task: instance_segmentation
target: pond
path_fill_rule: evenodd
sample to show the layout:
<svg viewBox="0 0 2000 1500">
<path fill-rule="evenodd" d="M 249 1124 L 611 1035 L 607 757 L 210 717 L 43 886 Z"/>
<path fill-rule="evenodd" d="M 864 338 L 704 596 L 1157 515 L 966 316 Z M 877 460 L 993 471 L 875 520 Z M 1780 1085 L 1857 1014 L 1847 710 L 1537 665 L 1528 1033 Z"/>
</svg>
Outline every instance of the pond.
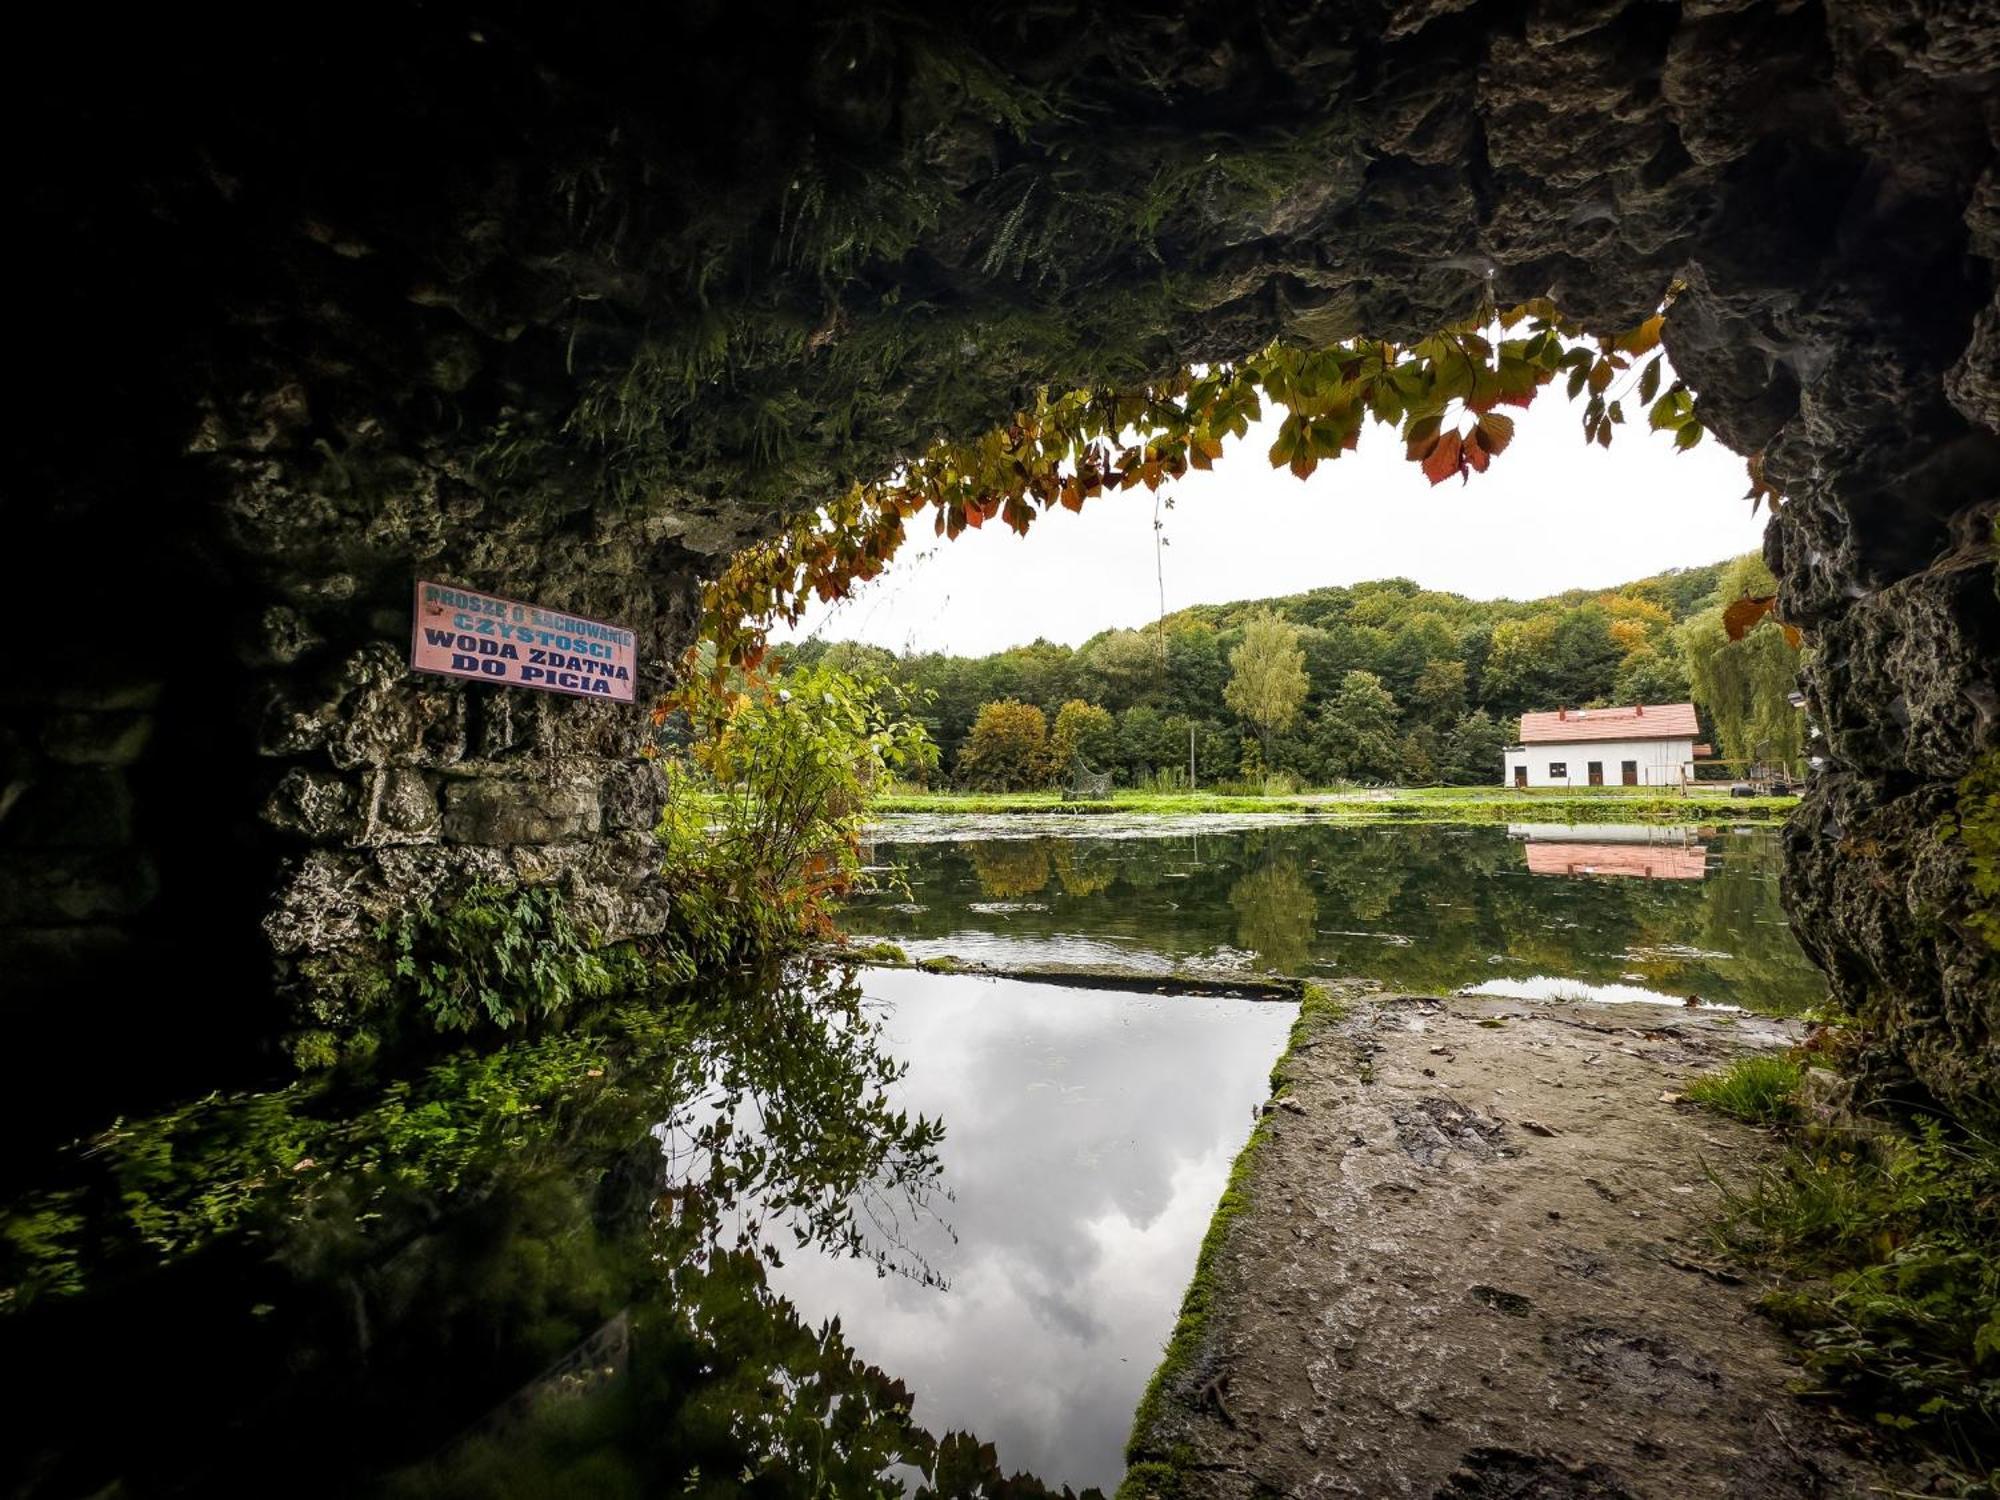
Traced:
<svg viewBox="0 0 2000 1500">
<path fill-rule="evenodd" d="M 20 1380 L 0 1458 L 0 1489 L 27 1496 L 257 1493 L 428 1496 L 990 1494 L 1003 1475 L 1029 1470 L 1051 1485 L 1114 1487 L 1132 1411 L 1169 1333 L 1199 1245 L 1296 1006 L 804 962 L 702 990 L 604 1004 L 569 1027 L 359 1078 L 215 1095 L 117 1124 L 42 1163 L 10 1162 L 19 1191 L 0 1211 L 0 1356 Z M 1725 829 L 1073 823 L 1025 837 L 919 819 L 885 828 L 874 855 L 908 882 L 853 903 L 849 926 L 912 948 L 1015 965 L 1055 960 L 1372 978 L 1400 990 L 1480 989 L 1800 1010 L 1821 995 L 1778 910 L 1774 835 Z"/>
<path fill-rule="evenodd" d="M 1199 1244 L 1297 1006 L 1223 998 L 1195 1000 L 831 967 L 768 977 L 732 993 L 607 1007 L 576 1028 L 339 1091 L 307 1086 L 207 1099 L 111 1129 L 50 1165 L 42 1184 L 0 1211 L 0 1336 L 9 1368 L 36 1376 L 14 1400 L 0 1483 L 26 1495 L 252 1493 L 281 1473 L 287 1494 L 893 1494 L 929 1474 L 939 1495 L 990 1493 L 1001 1472 L 1032 1471 L 1054 1484 L 1116 1486 L 1133 1411 L 1174 1320 Z"/>
<path fill-rule="evenodd" d="M 916 1221 L 876 1224 L 882 1240 L 936 1281 L 874 1274 L 863 1262 L 818 1256 L 788 1262 L 770 1281 L 809 1315 L 839 1314 L 857 1353 L 896 1372 L 916 1395 L 914 1417 L 936 1431 L 968 1427 L 996 1444 L 1003 1469 L 1027 1468 L 1048 1481 L 1116 1488 L 1133 1413 L 1170 1332 L 1200 1244 L 1298 1007 L 1224 997 L 1192 999 L 877 971 L 865 976 L 865 993 L 882 1004 L 883 1044 L 910 1068 L 895 1093 L 899 1106 L 946 1120 L 937 1212 Z"/>
<path fill-rule="evenodd" d="M 936 817 L 891 818 L 877 829 L 873 857 L 886 888 L 850 906 L 849 929 L 895 942 L 916 958 L 948 955 L 996 965 L 1107 964 L 1165 972 L 1178 967 L 1376 979 L 1392 990 L 1439 994 L 1463 990 L 1525 996 L 1708 1002 L 1788 1015 L 1823 1002 L 1825 982 L 1797 947 L 1779 901 L 1780 838 L 1772 828 L 1673 828 L 1654 825 L 1379 825 L 1201 820 L 1163 832 L 1159 821 L 1101 832 L 1094 817 L 1071 818 L 1069 833 L 1011 836 L 1002 819 L 989 820 L 968 837 Z"/>
</svg>

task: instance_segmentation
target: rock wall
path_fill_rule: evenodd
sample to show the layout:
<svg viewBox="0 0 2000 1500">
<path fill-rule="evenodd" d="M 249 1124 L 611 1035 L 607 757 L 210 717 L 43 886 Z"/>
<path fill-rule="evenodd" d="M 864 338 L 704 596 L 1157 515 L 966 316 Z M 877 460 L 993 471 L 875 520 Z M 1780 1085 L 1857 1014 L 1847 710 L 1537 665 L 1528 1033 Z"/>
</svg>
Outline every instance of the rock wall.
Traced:
<svg viewBox="0 0 2000 1500">
<path fill-rule="evenodd" d="M 100 952 L 246 954 L 265 933 L 297 1025 L 342 1006 L 340 971 L 383 913 L 476 876 L 562 880 L 607 934 L 644 932 L 664 918 L 644 879 L 650 802 L 639 713 L 410 678 L 401 668 L 410 580 L 420 573 L 629 623 L 657 684 L 692 631 L 694 582 L 776 522 L 942 434 L 983 431 L 1035 384 L 1123 382 L 1285 338 L 1414 337 L 1479 305 L 1549 293 L 1596 327 L 1627 327 L 1681 280 L 1666 340 L 1711 426 L 1787 490 L 1769 545 L 1787 611 L 1815 640 L 1809 685 L 1833 764 L 1791 832 L 1793 905 L 1806 943 L 1878 1033 L 1880 1076 L 1992 1109 L 1995 964 L 1972 922 L 1956 787 L 1995 743 L 1992 508 L 2000 491 L 1995 80 L 2000 24 L 1992 5 L 1890 0 L 1368 0 L 1224 7 L 983 6 L 959 15 L 874 6 L 693 5 L 638 19 L 614 7 L 394 8 L 308 33 L 278 15 L 212 32 L 184 15 L 29 43 L 14 138 L 44 143 L 25 165 L 26 346 L 46 362 L 29 392 L 5 584 L 26 611 L 124 622 L 70 636 L 60 680 L 15 680 L 5 754 L 5 954 L 59 952 L 119 1017 L 135 1008 Z M 219 1014 L 269 1014 L 268 984 L 244 970 Z M 129 647 L 192 628 L 200 657 Z"/>
</svg>

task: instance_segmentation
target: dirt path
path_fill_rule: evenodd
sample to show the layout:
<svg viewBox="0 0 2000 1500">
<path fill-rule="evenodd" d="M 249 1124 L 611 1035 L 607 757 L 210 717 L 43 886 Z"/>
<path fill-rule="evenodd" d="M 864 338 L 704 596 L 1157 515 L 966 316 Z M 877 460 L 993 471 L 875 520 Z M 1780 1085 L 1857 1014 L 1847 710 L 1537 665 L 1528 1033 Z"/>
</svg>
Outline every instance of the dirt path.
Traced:
<svg viewBox="0 0 2000 1500">
<path fill-rule="evenodd" d="M 1303 1033 L 1279 1071 L 1285 1085 L 1249 1158 L 1242 1206 L 1203 1262 L 1211 1312 L 1170 1352 L 1160 1396 L 1142 1409 L 1128 1496 L 1417 1496 L 1430 1500 L 1765 1500 L 1907 1492 L 1907 1482 L 1852 1456 L 1823 1417 L 1787 1391 L 1799 1375 L 1783 1342 L 1703 1240 L 1719 1196 L 1705 1169 L 1740 1178 L 1771 1148 L 1761 1133 L 1663 1096 L 1739 1051 L 1789 1040 L 1780 1022 L 1629 1006 L 1371 998 Z"/>
</svg>

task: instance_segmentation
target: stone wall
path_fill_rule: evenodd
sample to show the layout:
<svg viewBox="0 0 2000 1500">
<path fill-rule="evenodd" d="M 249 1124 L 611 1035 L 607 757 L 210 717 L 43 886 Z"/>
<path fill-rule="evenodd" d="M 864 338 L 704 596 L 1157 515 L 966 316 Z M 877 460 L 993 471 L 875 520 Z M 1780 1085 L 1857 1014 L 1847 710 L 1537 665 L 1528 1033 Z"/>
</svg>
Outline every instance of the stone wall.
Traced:
<svg viewBox="0 0 2000 1500">
<path fill-rule="evenodd" d="M 1680 279 L 1666 342 L 1715 432 L 1764 463 L 1790 496 L 1769 543 L 1787 611 L 1815 640 L 1809 684 L 1834 764 L 1791 833 L 1791 897 L 1805 942 L 1879 1034 L 1878 1071 L 1973 1109 L 1993 1108 L 1994 957 L 1975 938 L 1961 856 L 1940 833 L 1968 766 L 1995 748 L 1991 506 L 1998 494 L 1995 77 L 2000 25 L 1992 7 L 1899 0 L 1366 0 L 1350 5 L 979 7 L 957 14 L 798 5 L 399 10 L 302 36 L 278 13 L 213 34 L 183 15 L 28 45 L 16 137 L 49 143 L 25 170 L 26 346 L 45 362 L 27 394 L 9 594 L 39 614 L 88 596 L 102 613 L 146 620 L 195 589 L 208 605 L 204 665 L 165 672 L 154 709 L 118 706 L 119 637 L 73 652 L 64 682 L 20 684 L 10 722 L 6 952 L 147 930 L 213 844 L 244 881 L 242 896 L 182 905 L 172 927 L 220 954 L 271 943 L 296 1021 L 329 1004 L 323 978 L 386 911 L 474 875 L 564 880 L 607 933 L 642 932 L 662 918 L 644 880 L 648 789 L 634 712 L 411 679 L 400 668 L 410 582 L 419 573 L 633 624 L 655 683 L 692 632 L 694 582 L 771 525 L 943 434 L 983 431 L 1037 383 L 1126 382 L 1284 337 L 1418 336 L 1480 304 L 1550 294 L 1598 328 L 1629 327 Z M 163 815 L 119 826 L 119 767 L 60 760 L 70 707 L 171 716 L 188 734 L 153 737 Z M 45 891 L 33 805 L 60 806 L 75 881 L 110 847 L 119 876 L 68 906 Z M 123 842 L 91 846 L 87 807 Z M 83 737 L 118 749 L 113 719 Z"/>
</svg>

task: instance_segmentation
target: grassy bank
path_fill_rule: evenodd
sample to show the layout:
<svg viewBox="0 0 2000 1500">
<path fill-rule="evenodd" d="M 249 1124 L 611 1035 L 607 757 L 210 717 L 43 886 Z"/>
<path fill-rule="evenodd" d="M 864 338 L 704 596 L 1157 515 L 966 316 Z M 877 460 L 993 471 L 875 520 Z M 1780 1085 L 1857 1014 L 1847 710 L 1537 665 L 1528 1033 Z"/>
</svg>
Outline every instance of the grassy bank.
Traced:
<svg viewBox="0 0 2000 1500">
<path fill-rule="evenodd" d="M 1792 1335 L 1820 1396 L 1837 1400 L 1857 1424 L 1906 1443 L 1944 1470 L 1935 1492 L 1976 1498 L 2000 1495 L 2000 1232 L 2000 1142 L 1960 1123 L 1924 1116 L 1908 1122 L 1853 1116 L 1826 1108 L 1800 1057 L 1748 1057 L 1690 1087 L 1690 1099 L 1780 1133 L 1784 1149 L 1745 1186 L 1727 1188 L 1718 1245 L 1766 1284 L 1761 1308 Z"/>
<path fill-rule="evenodd" d="M 1054 792 L 978 793 L 898 791 L 876 800 L 877 813 L 992 815 L 1031 814 L 1099 815 L 1288 814 L 1347 821 L 1526 822 L 1630 822 L 1693 823 L 1779 820 L 1798 804 L 1796 796 L 1731 798 L 1722 792 L 1698 791 L 1687 794 L 1650 788 L 1526 789 L 1477 787 L 1400 789 L 1384 792 L 1328 791 L 1266 796 L 1119 791 L 1104 799 L 1075 801 Z"/>
</svg>

